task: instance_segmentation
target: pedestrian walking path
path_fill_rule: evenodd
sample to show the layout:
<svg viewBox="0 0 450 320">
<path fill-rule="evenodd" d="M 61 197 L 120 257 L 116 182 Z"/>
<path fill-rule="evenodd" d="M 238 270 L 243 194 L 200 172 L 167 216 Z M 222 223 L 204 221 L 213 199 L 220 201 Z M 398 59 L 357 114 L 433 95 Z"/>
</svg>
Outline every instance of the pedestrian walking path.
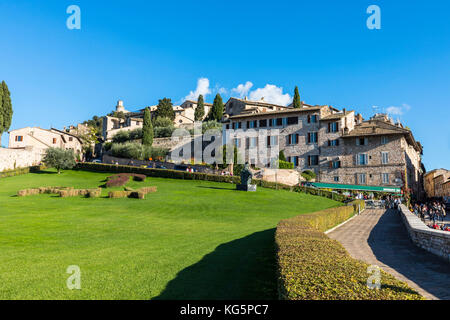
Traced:
<svg viewBox="0 0 450 320">
<path fill-rule="evenodd" d="M 362 214 L 328 234 L 330 238 L 337 240 L 345 247 L 352 257 L 363 261 L 372 265 L 376 265 L 397 278 L 407 283 L 425 297 L 429 299 L 450 299 L 450 264 L 438 257 L 414 245 L 410 239 L 399 214 L 396 210 L 373 209 L 366 209 Z"/>
</svg>

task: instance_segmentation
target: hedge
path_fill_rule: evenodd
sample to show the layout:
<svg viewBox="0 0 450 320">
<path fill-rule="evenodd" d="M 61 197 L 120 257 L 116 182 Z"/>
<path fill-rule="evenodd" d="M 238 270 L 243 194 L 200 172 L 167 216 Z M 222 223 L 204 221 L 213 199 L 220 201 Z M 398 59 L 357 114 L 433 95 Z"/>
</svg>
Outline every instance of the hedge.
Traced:
<svg viewBox="0 0 450 320">
<path fill-rule="evenodd" d="M 240 176 L 234 176 L 216 175 L 198 172 L 190 173 L 192 172 L 163 169 L 144 168 L 132 166 L 108 164 L 90 163 L 83 162 L 85 163 L 79 163 L 75 169 L 95 172 L 122 173 L 128 173 L 143 174 L 147 176 L 154 177 L 191 180 L 200 180 L 238 184 L 240 183 Z M 260 187 L 285 190 L 296 192 L 303 192 L 308 194 L 326 197 L 337 201 L 342 202 L 349 200 L 350 198 L 341 194 L 320 189 L 303 186 L 290 186 L 285 184 L 277 183 L 253 178 L 252 183 Z"/>
<path fill-rule="evenodd" d="M 328 209 L 314 213 L 302 215 L 289 219 L 280 221 L 276 230 L 275 240 L 277 249 L 278 279 L 278 293 L 281 300 L 366 300 L 391 299 L 396 300 L 411 299 L 415 300 L 423 298 L 406 284 L 387 273 L 381 270 L 381 289 L 368 289 L 367 280 L 370 275 L 367 271 L 368 264 L 352 258 L 340 243 L 327 237 L 323 232 L 331 228 L 353 216 L 362 201 L 358 201 L 346 206 Z"/>
<path fill-rule="evenodd" d="M 32 166 L 30 167 L 18 168 L 13 170 L 9 170 L 0 172 L 0 178 L 10 177 L 20 175 L 27 174 L 31 172 L 37 172 L 45 168 L 42 166 Z"/>
</svg>

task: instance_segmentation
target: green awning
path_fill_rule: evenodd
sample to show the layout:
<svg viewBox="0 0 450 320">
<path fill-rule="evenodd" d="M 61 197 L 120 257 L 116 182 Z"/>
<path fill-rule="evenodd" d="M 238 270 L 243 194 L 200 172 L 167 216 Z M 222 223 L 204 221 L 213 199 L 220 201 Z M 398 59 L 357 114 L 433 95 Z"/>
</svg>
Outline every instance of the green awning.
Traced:
<svg viewBox="0 0 450 320">
<path fill-rule="evenodd" d="M 382 192 L 391 193 L 395 193 L 400 194 L 401 192 L 401 188 L 393 186 L 373 186 L 355 185 L 343 184 L 323 183 L 313 183 L 311 184 L 318 188 L 335 189 L 353 190 L 362 191 Z"/>
</svg>

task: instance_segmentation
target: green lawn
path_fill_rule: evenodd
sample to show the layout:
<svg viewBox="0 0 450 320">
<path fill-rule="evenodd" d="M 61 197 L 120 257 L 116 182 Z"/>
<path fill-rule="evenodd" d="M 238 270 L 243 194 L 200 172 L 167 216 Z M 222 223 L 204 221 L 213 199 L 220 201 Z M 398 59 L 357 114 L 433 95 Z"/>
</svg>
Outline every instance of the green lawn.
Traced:
<svg viewBox="0 0 450 320">
<path fill-rule="evenodd" d="M 134 187 L 156 185 L 159 192 L 147 195 L 147 200 L 97 198 L 60 198 L 55 195 L 15 196 L 17 190 L 42 186 L 73 186 L 77 188 L 92 188 L 102 185 L 109 174 L 74 171 L 66 171 L 60 175 L 50 172 L 32 174 L 0 179 L 0 299 L 266 299 L 276 299 L 274 244 L 274 229 L 280 219 L 339 205 L 337 202 L 324 198 L 297 193 L 259 188 L 256 193 L 234 191 L 234 185 L 214 182 L 148 178 L 146 182 L 130 182 L 127 186 Z M 81 290 L 68 290 L 66 284 L 68 265 L 78 265 L 81 269 Z"/>
</svg>

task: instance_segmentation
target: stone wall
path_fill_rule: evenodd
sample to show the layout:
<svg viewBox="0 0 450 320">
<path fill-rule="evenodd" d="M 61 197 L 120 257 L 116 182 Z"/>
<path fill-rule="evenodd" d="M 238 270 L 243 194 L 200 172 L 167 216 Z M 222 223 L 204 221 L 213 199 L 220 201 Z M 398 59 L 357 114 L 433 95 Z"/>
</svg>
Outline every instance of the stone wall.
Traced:
<svg viewBox="0 0 450 320">
<path fill-rule="evenodd" d="M 441 257 L 450 263 L 450 232 L 432 229 L 428 227 L 416 216 L 407 209 L 405 205 L 401 205 L 401 215 L 410 237 L 415 245 Z"/>
<path fill-rule="evenodd" d="M 28 167 L 40 164 L 43 156 L 42 149 L 27 147 L 28 148 L 12 149 L 4 148 L 0 148 L 0 172 L 3 171 L 12 170 L 17 168 Z"/>
</svg>

